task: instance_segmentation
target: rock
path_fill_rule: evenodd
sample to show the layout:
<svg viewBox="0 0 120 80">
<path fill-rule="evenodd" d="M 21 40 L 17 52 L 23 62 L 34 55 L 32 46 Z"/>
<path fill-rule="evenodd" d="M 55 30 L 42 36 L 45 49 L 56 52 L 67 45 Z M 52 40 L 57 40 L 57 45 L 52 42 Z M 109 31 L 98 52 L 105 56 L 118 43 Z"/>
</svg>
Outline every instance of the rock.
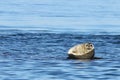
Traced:
<svg viewBox="0 0 120 80">
<path fill-rule="evenodd" d="M 68 54 L 68 58 L 77 59 L 93 59 L 94 57 L 95 52 L 94 49 L 94 45 L 91 43 L 85 43 L 81 44 L 74 46 L 73 47 L 69 49 Z"/>
</svg>

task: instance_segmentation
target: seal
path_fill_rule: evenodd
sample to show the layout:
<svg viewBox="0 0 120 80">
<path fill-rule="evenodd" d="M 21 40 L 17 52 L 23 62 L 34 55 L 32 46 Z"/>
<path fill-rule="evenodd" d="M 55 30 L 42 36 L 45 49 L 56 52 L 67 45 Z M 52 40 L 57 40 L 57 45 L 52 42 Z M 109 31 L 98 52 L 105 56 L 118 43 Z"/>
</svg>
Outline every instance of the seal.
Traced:
<svg viewBox="0 0 120 80">
<path fill-rule="evenodd" d="M 91 43 L 81 43 L 83 44 L 79 44 L 74 46 L 68 50 L 68 58 L 71 59 L 93 59 L 95 54 L 94 45 Z"/>
</svg>

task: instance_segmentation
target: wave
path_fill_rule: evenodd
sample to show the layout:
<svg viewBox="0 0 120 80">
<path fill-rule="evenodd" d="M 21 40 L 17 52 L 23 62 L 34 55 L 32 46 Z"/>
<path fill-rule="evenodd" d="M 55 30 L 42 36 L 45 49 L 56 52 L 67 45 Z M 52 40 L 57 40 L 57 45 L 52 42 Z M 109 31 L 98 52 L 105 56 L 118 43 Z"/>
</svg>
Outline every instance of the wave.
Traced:
<svg viewBox="0 0 120 80">
<path fill-rule="evenodd" d="M 54 32 L 34 31 L 30 31 L 12 30 L 6 30 L 2 31 L 1 29 L 0 34 L 0 45 L 1 43 L 0 50 L 0 55 L 14 58 L 33 58 L 47 59 L 50 58 L 55 59 L 59 57 L 59 58 L 63 58 L 67 57 L 67 50 L 71 47 L 77 44 L 83 43 L 86 42 L 91 42 L 95 45 L 96 49 L 96 52 L 98 56 L 102 56 L 107 54 L 106 59 L 108 56 L 117 56 L 113 53 L 119 53 L 119 47 L 120 43 L 119 38 L 120 40 L 120 35 L 111 35 L 109 34 L 105 35 L 99 34 L 100 35 L 93 34 L 89 34 L 91 35 L 80 33 L 82 34 L 77 34 L 73 32 L 74 33 L 58 33 Z M 119 56 L 120 56 L 120 55 L 116 55 Z"/>
</svg>

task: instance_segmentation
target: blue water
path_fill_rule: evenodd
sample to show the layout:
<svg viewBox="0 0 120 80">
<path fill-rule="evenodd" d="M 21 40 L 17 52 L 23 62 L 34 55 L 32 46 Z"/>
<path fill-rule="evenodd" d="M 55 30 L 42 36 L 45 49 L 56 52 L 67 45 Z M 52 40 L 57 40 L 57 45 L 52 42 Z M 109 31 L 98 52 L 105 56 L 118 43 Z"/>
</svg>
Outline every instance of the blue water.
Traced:
<svg viewBox="0 0 120 80">
<path fill-rule="evenodd" d="M 0 0 L 0 80 L 89 80 L 119 80 L 120 76 L 120 37 L 120 0 L 12 0 Z M 75 45 L 81 43 L 85 42 L 92 42 L 95 46 L 95 56 L 103 59 L 91 60 L 77 60 L 67 59 L 67 53 L 68 49 Z"/>
</svg>

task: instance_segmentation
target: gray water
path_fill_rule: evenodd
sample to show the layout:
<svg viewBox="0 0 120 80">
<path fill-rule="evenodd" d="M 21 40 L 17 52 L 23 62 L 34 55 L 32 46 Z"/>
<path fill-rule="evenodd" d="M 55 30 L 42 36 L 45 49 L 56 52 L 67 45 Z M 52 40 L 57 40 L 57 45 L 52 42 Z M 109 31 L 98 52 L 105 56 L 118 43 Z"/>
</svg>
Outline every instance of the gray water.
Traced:
<svg viewBox="0 0 120 80">
<path fill-rule="evenodd" d="M 111 80 L 119 80 L 120 76 L 120 60 L 120 30 L 120 0 L 12 0 L 0 0 L 0 80 L 82 80 Z M 92 42 L 95 46 L 95 56 L 103 59 L 91 60 L 77 60 L 67 59 L 68 55 L 67 54 L 68 49 L 77 44 L 83 43 L 86 42 Z"/>
</svg>

